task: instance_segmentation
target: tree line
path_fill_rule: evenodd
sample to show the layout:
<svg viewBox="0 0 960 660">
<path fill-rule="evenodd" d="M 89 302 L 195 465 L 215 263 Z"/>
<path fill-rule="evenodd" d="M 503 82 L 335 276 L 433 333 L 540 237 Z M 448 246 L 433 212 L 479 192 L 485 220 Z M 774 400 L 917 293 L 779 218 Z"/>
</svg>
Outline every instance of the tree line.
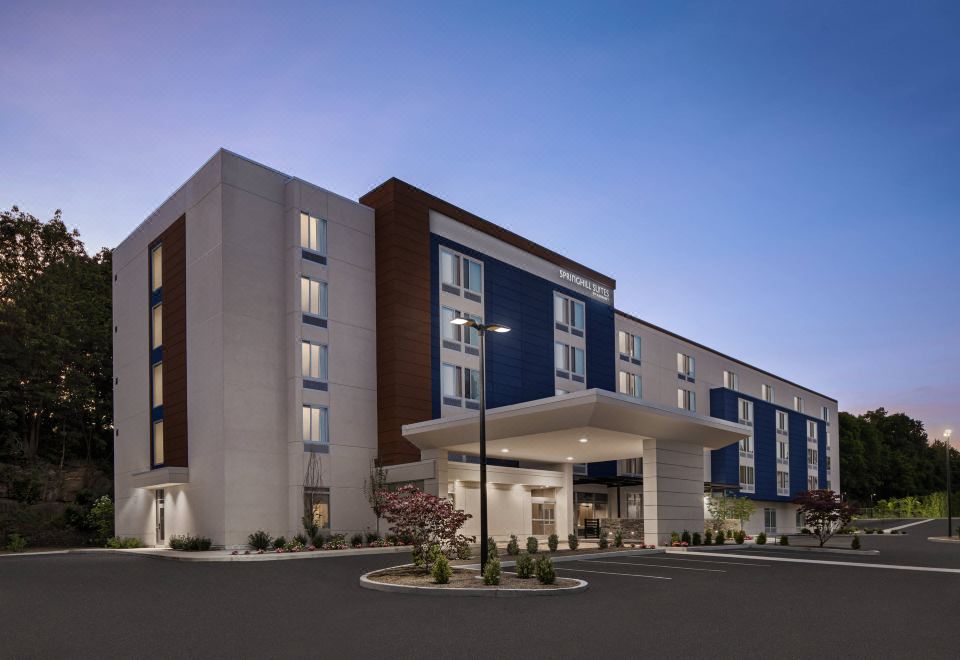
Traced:
<svg viewBox="0 0 960 660">
<path fill-rule="evenodd" d="M 8 211 L 0 211 L 0 460 L 15 462 L 43 461 L 60 465 L 76 459 L 99 463 L 112 473 L 112 373 L 111 252 L 105 248 L 89 256 L 76 230 L 67 229 L 59 210 L 46 223 L 14 206 Z"/>
</svg>

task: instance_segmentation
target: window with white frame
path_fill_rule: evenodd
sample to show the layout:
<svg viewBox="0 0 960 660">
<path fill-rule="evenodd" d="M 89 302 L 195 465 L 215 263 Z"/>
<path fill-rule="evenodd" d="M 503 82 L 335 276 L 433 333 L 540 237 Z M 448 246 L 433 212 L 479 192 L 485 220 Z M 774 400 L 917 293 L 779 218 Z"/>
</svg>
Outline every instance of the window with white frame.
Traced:
<svg viewBox="0 0 960 660">
<path fill-rule="evenodd" d="M 454 252 L 446 248 L 440 248 L 440 271 L 441 287 L 449 293 L 461 295 L 461 286 L 464 297 L 479 302 L 482 296 L 483 288 L 483 267 L 481 262 Z"/>
<path fill-rule="evenodd" d="M 826 448 L 829 450 L 831 447 L 831 433 L 829 429 L 826 432 Z"/>
<path fill-rule="evenodd" d="M 808 490 L 814 490 L 818 489 L 819 483 L 818 477 L 814 475 L 809 475 L 807 482 L 808 486 Z"/>
<path fill-rule="evenodd" d="M 642 492 L 627 492 L 627 517 L 633 519 L 641 519 L 644 517 L 643 512 L 643 496 Z"/>
<path fill-rule="evenodd" d="M 830 408 L 827 406 L 822 406 L 821 411 L 821 419 L 829 425 L 831 420 L 830 415 Z"/>
<path fill-rule="evenodd" d="M 322 281 L 310 278 L 305 276 L 301 276 L 301 311 L 306 314 L 320 318 L 326 319 L 328 306 L 327 295 L 327 283 Z"/>
<path fill-rule="evenodd" d="M 440 248 L 440 262 L 441 284 L 458 288 L 454 292 L 459 294 L 459 288 L 461 284 L 461 265 L 460 256 L 446 249 Z"/>
<path fill-rule="evenodd" d="M 576 376 L 575 380 L 582 381 L 585 371 L 585 353 L 583 349 L 578 347 L 570 346 L 562 342 L 555 342 L 555 367 L 558 376 L 565 377 L 571 377 Z"/>
<path fill-rule="evenodd" d="M 695 380 L 695 357 L 681 353 L 677 353 L 677 364 L 678 376 L 692 382 Z"/>
<path fill-rule="evenodd" d="M 479 401 L 480 397 L 480 373 L 478 369 L 468 368 L 462 368 L 464 381 L 463 388 L 464 398 L 470 401 Z"/>
<path fill-rule="evenodd" d="M 621 359 L 639 364 L 641 357 L 641 340 L 640 336 L 621 330 L 618 333 L 618 348 Z"/>
<path fill-rule="evenodd" d="M 778 495 L 785 495 L 789 494 L 789 473 L 782 470 L 777 470 L 776 474 Z"/>
<path fill-rule="evenodd" d="M 624 475 L 643 475 L 642 458 L 631 458 L 629 459 L 620 460 L 619 470 L 619 474 Z"/>
<path fill-rule="evenodd" d="M 807 420 L 807 437 L 808 441 L 813 442 L 818 442 L 818 427 L 817 423 L 813 420 Z"/>
<path fill-rule="evenodd" d="M 461 315 L 455 310 L 445 306 L 441 306 L 440 314 L 441 334 L 442 339 L 448 342 L 460 343 L 462 335 L 462 326 L 453 324 L 453 321 Z"/>
<path fill-rule="evenodd" d="M 301 248 L 323 255 L 327 255 L 327 224 L 326 220 L 312 216 L 301 211 L 300 216 L 300 244 Z"/>
<path fill-rule="evenodd" d="M 326 382 L 328 379 L 328 349 L 326 345 L 305 340 L 301 341 L 301 374 L 302 378 Z"/>
<path fill-rule="evenodd" d="M 619 375 L 618 392 L 637 398 L 641 398 L 641 377 L 637 374 L 621 371 L 620 370 Z"/>
<path fill-rule="evenodd" d="M 462 368 L 454 364 L 443 363 L 441 367 L 441 388 L 444 403 L 450 405 L 460 405 L 463 396 L 462 381 Z"/>
<path fill-rule="evenodd" d="M 739 480 L 741 487 L 747 489 L 752 488 L 755 484 L 755 468 L 751 465 L 739 465 Z"/>
<path fill-rule="evenodd" d="M 696 411 L 696 395 L 694 391 L 689 390 L 682 388 L 678 388 L 677 393 L 677 404 L 679 408 L 694 412 Z"/>
<path fill-rule="evenodd" d="M 803 413 L 804 407 L 803 398 L 799 396 L 793 396 L 793 409 L 798 412 Z"/>
<path fill-rule="evenodd" d="M 482 276 L 482 264 L 479 262 L 467 257 L 463 257 L 463 287 L 467 292 L 471 292 L 477 296 L 482 296 L 483 287 Z"/>
<path fill-rule="evenodd" d="M 832 458 L 828 453 L 826 456 L 826 469 L 828 473 L 832 471 Z"/>
<path fill-rule="evenodd" d="M 554 291 L 555 325 L 557 329 L 582 336 L 585 328 L 585 306 L 583 302 Z"/>
<path fill-rule="evenodd" d="M 815 469 L 818 467 L 818 450 L 813 448 L 807 448 L 807 458 L 808 468 Z"/>
<path fill-rule="evenodd" d="M 766 384 L 761 384 L 761 397 L 764 401 L 772 403 L 774 402 L 774 390 L 773 386 Z"/>
<path fill-rule="evenodd" d="M 787 412 L 780 410 L 776 410 L 776 430 L 777 434 L 785 435 L 789 435 L 789 418 Z"/>
<path fill-rule="evenodd" d="M 777 438 L 777 464 L 788 465 L 789 461 L 789 448 L 787 440 Z"/>
<path fill-rule="evenodd" d="M 723 371 L 724 387 L 731 390 L 735 391 L 739 391 L 739 378 L 737 373 L 728 370 Z"/>
<path fill-rule="evenodd" d="M 570 362 L 571 370 L 572 374 L 582 377 L 585 375 L 585 352 L 582 348 L 570 346 L 570 353 L 571 357 Z"/>
<path fill-rule="evenodd" d="M 738 419 L 739 423 L 752 426 L 754 421 L 753 410 L 753 402 L 746 399 L 738 399 Z"/>
<path fill-rule="evenodd" d="M 772 508 L 764 508 L 764 530 L 766 534 L 777 533 L 777 520 L 776 509 Z"/>
<path fill-rule="evenodd" d="M 302 438 L 303 442 L 318 443 L 328 443 L 329 439 L 328 430 L 328 410 L 325 406 L 307 405 L 303 405 L 303 419 Z"/>
<path fill-rule="evenodd" d="M 753 453 L 754 449 L 754 439 L 752 434 L 742 439 L 741 439 L 739 444 L 740 446 L 741 455 L 747 455 L 744 457 L 751 457 Z"/>
</svg>

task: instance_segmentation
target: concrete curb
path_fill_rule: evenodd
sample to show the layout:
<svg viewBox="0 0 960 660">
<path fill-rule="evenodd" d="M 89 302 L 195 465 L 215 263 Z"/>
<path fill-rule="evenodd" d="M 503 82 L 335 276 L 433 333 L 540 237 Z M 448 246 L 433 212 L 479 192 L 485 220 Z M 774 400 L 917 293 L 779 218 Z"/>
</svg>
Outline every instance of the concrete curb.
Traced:
<svg viewBox="0 0 960 660">
<path fill-rule="evenodd" d="M 781 546 L 777 544 L 769 545 L 771 544 L 759 545 L 753 544 L 748 546 L 746 545 L 732 546 L 738 548 L 749 551 L 764 551 L 803 552 L 837 554 L 843 554 L 864 555 L 879 554 L 879 550 L 858 550 L 839 548 L 829 548 L 794 546 Z M 725 546 L 715 546 L 717 550 L 725 549 Z M 670 548 L 668 552 L 675 551 L 677 548 Z"/>
<path fill-rule="evenodd" d="M 367 589 L 384 592 L 426 595 L 449 596 L 516 598 L 517 597 L 558 596 L 573 595 L 584 591 L 590 586 L 586 581 L 574 578 L 563 578 L 573 580 L 578 583 L 570 587 L 560 587 L 549 589 L 523 589 L 495 587 L 467 588 L 418 586 L 412 585 L 401 585 L 376 582 L 367 577 L 390 569 L 381 569 L 364 574 L 360 578 L 360 587 Z"/>
<path fill-rule="evenodd" d="M 194 552 L 163 549 L 105 549 L 105 551 L 163 560 L 187 562 L 236 562 L 314 559 L 333 557 L 376 555 L 410 553 L 412 549 L 409 545 L 379 548 L 359 548 L 339 550 L 321 550 L 283 553 L 267 552 L 263 554 L 237 555 L 219 554 L 223 551 L 200 551 Z"/>
<path fill-rule="evenodd" d="M 933 542 L 944 543 L 960 543 L 960 538 L 947 537 L 927 537 L 927 541 Z"/>
<path fill-rule="evenodd" d="M 642 549 L 633 549 L 609 552 L 600 552 L 576 555 L 568 555 L 554 556 L 547 553 L 537 553 L 540 554 L 547 554 L 551 559 L 553 563 L 559 563 L 604 557 L 618 557 L 651 554 L 661 554 L 665 552 L 665 548 L 649 549 Z M 513 559 L 504 561 L 502 557 L 507 555 L 501 556 L 501 568 L 515 566 L 517 560 Z M 456 566 L 460 568 L 473 569 L 479 569 L 479 562 Z"/>
</svg>

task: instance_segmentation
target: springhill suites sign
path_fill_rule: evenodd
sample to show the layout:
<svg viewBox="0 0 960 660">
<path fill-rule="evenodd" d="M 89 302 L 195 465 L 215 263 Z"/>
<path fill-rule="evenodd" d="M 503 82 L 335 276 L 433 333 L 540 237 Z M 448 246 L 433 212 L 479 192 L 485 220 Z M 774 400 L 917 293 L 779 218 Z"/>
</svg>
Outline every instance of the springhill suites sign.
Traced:
<svg viewBox="0 0 960 660">
<path fill-rule="evenodd" d="M 606 301 L 610 301 L 610 290 L 582 276 L 560 269 L 559 274 L 560 279 L 568 282 L 587 291 L 593 296 Z"/>
</svg>

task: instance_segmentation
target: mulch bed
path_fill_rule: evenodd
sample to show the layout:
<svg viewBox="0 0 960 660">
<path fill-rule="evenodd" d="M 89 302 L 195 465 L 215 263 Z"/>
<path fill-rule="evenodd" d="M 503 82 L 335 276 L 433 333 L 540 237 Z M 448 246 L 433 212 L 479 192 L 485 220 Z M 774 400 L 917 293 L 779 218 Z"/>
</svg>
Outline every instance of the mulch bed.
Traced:
<svg viewBox="0 0 960 660">
<path fill-rule="evenodd" d="M 566 578 L 557 577 L 555 583 L 551 585 L 543 585 L 534 577 L 527 579 L 521 579 L 512 574 L 502 573 L 500 585 L 485 585 L 482 580 L 478 579 L 479 571 L 459 568 L 454 568 L 448 584 L 436 584 L 433 578 L 422 569 L 414 566 L 401 566 L 388 569 L 369 575 L 367 579 L 381 583 L 438 588 L 477 588 L 494 589 L 498 588 L 529 589 L 553 589 L 576 586 L 579 582 Z"/>
</svg>

